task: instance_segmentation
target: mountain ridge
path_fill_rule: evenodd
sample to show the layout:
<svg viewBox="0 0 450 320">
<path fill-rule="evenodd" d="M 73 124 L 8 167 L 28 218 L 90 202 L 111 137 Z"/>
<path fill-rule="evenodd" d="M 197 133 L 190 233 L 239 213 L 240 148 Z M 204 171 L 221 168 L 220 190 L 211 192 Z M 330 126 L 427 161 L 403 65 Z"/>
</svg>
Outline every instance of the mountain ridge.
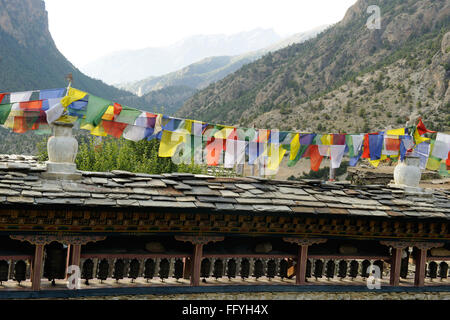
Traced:
<svg viewBox="0 0 450 320">
<path fill-rule="evenodd" d="M 136 50 L 119 51 L 96 60 L 80 68 L 90 75 L 96 78 L 103 79 L 106 83 L 115 84 L 137 81 L 153 76 L 160 76 L 183 68 L 204 58 L 213 56 L 236 55 L 262 48 L 281 40 L 281 37 L 271 29 L 254 29 L 254 30 L 243 32 L 228 36 L 223 34 L 215 35 L 198 35 L 183 39 L 171 45 L 163 47 L 152 47 Z"/>
<path fill-rule="evenodd" d="M 380 116 L 380 111 L 372 106 L 381 104 L 379 100 L 369 98 L 378 90 L 386 90 L 391 86 L 401 85 L 401 81 L 393 83 L 372 78 L 371 87 L 365 88 L 366 94 L 363 101 L 356 93 L 363 91 L 362 79 L 369 73 L 393 68 L 395 62 L 403 59 L 414 65 L 413 70 L 423 69 L 431 74 L 426 84 L 416 80 L 400 92 L 390 92 L 397 97 L 385 101 L 391 105 L 385 107 L 397 123 L 395 118 L 419 111 L 421 105 L 432 113 L 445 112 L 450 95 L 448 88 L 449 73 L 445 66 L 449 66 L 450 61 L 447 53 L 435 56 L 441 50 L 441 42 L 450 25 L 450 5 L 449 1 L 387 0 L 369 1 L 359 0 L 347 12 L 343 20 L 323 32 L 316 38 L 267 54 L 260 59 L 244 66 L 236 72 L 198 92 L 182 106 L 176 116 L 232 125 L 255 126 L 268 128 L 307 129 L 323 132 L 332 129 L 345 132 L 362 128 L 375 130 L 393 121 L 387 116 L 372 127 L 370 122 Z M 382 13 L 382 27 L 379 31 L 366 29 L 367 7 L 374 4 L 379 5 Z M 434 94 L 433 98 L 428 97 L 428 91 L 424 96 L 408 94 L 409 89 L 419 91 L 419 86 L 426 86 L 425 91 L 432 90 Z M 360 109 L 367 109 L 366 117 L 359 117 L 357 122 L 351 126 L 344 120 L 353 115 L 365 112 Z M 337 99 L 334 90 L 338 89 L 347 84 L 346 99 Z M 325 109 L 327 93 L 331 102 Z M 437 126 L 446 127 L 446 123 L 436 122 Z"/>
</svg>

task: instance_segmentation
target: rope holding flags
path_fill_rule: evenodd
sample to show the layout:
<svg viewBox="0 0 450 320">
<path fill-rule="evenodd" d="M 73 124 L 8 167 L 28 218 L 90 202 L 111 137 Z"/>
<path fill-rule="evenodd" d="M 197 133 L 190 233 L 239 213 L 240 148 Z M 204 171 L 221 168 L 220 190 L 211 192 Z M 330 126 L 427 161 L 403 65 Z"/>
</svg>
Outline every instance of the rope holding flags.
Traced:
<svg viewBox="0 0 450 320">
<path fill-rule="evenodd" d="M 223 165 L 228 168 L 247 163 L 251 165 L 257 164 L 265 167 L 270 175 L 276 173 L 286 153 L 289 153 L 288 166 L 294 166 L 300 159 L 309 158 L 312 170 L 318 171 L 324 157 L 330 158 L 332 169 L 339 168 L 345 154 L 350 160 L 350 166 L 356 166 L 360 159 L 367 159 L 375 168 L 385 159 L 403 159 L 408 155 L 419 157 L 421 168 L 438 171 L 446 176 L 450 167 L 450 134 L 428 130 L 420 118 L 417 126 L 364 134 L 328 134 L 293 132 L 227 126 L 151 113 L 128 107 L 74 88 L 70 86 L 66 89 L 56 89 L 9 93 L 0 93 L 0 124 L 16 133 L 31 131 L 50 133 L 50 124 L 57 122 L 72 123 L 96 136 L 122 138 L 134 141 L 158 139 L 160 143 L 158 157 L 171 157 L 174 162 L 205 164 L 212 166 Z"/>
</svg>

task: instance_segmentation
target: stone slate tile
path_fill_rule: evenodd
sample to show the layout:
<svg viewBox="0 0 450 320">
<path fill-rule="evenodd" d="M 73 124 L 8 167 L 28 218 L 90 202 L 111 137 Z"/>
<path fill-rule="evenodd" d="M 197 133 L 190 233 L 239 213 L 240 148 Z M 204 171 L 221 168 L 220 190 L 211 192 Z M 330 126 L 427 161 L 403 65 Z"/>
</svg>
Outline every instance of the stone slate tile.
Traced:
<svg viewBox="0 0 450 320">
<path fill-rule="evenodd" d="M 132 182 L 130 183 L 125 183 L 124 185 L 125 187 L 138 188 L 145 188 L 149 187 L 148 183 L 146 182 Z"/>
<path fill-rule="evenodd" d="M 272 204 L 272 200 L 271 199 L 267 199 L 249 198 L 237 198 L 236 201 L 240 204 Z"/>
<path fill-rule="evenodd" d="M 95 193 L 90 196 L 94 199 L 102 199 L 106 198 L 106 195 L 104 194 L 95 194 Z"/>
<path fill-rule="evenodd" d="M 370 213 L 374 216 L 388 216 L 388 214 L 384 211 L 378 210 L 374 210 L 376 211 L 370 211 Z"/>
<path fill-rule="evenodd" d="M 193 188 L 190 186 L 182 183 L 179 183 L 173 187 L 176 189 L 179 190 L 190 190 Z"/>
<path fill-rule="evenodd" d="M 331 214 L 336 214 L 347 215 L 349 214 L 348 210 L 340 208 L 331 208 L 329 209 Z"/>
<path fill-rule="evenodd" d="M 25 191 L 22 191 L 21 195 L 24 197 L 41 197 L 42 195 L 42 193 L 37 191 L 23 190 Z"/>
<path fill-rule="evenodd" d="M 210 209 L 215 209 L 216 207 L 214 203 L 195 202 L 194 204 L 195 204 L 197 208 Z"/>
<path fill-rule="evenodd" d="M 333 203 L 326 203 L 326 206 L 330 208 L 334 208 L 349 209 L 354 209 L 354 207 L 353 206 L 349 204 Z"/>
<path fill-rule="evenodd" d="M 233 198 L 216 197 L 198 196 L 197 195 L 197 200 L 201 202 L 205 202 L 220 203 L 237 203 L 237 200 Z"/>
<path fill-rule="evenodd" d="M 371 211 L 365 210 L 349 209 L 348 209 L 348 212 L 352 215 L 370 216 L 371 216 L 373 215 L 369 212 Z"/>
<path fill-rule="evenodd" d="M 150 200 L 151 198 L 152 197 L 148 195 L 132 194 L 130 195 L 129 196 L 130 199 L 147 200 Z"/>
<path fill-rule="evenodd" d="M 124 183 L 132 183 L 133 181 L 134 180 L 123 178 L 112 178 L 111 180 L 117 183 L 123 184 Z"/>
<path fill-rule="evenodd" d="M 153 196 L 159 195 L 159 190 L 147 188 L 133 188 L 132 191 L 133 193 L 138 194 L 151 195 L 155 195 Z"/>
<path fill-rule="evenodd" d="M 257 189 L 252 189 L 248 190 L 250 193 L 255 194 L 255 195 L 264 194 L 264 191 Z"/>
<path fill-rule="evenodd" d="M 325 207 L 315 207 L 314 209 L 316 214 L 330 214 L 331 212 L 331 208 Z"/>
<path fill-rule="evenodd" d="M 114 177 L 114 174 L 110 172 L 94 172 L 84 171 L 80 171 L 80 172 L 83 176 L 92 177 L 98 177 L 109 178 Z"/>
<path fill-rule="evenodd" d="M 117 177 L 133 177 L 137 175 L 134 173 L 129 172 L 129 171 L 118 170 L 114 170 L 110 172 Z"/>
<path fill-rule="evenodd" d="M 108 183 L 108 179 L 105 178 L 93 177 L 91 179 L 94 184 L 99 184 L 103 185 Z"/>
<path fill-rule="evenodd" d="M 338 195 L 347 196 L 347 195 L 344 191 L 340 190 L 331 190 L 332 193 Z"/>
<path fill-rule="evenodd" d="M 235 197 L 239 197 L 239 194 L 229 190 L 220 190 L 221 196 L 226 198 L 230 197 L 235 198 Z"/>
<path fill-rule="evenodd" d="M 43 204 L 56 205 L 60 204 L 79 205 L 83 205 L 84 203 L 84 199 L 76 198 L 57 198 L 53 199 L 45 198 L 37 198 L 35 199 L 37 204 Z"/>
<path fill-rule="evenodd" d="M 252 183 L 253 187 L 254 186 L 258 189 L 265 191 L 277 191 L 277 188 L 274 186 L 268 185 L 257 183 Z"/>
<path fill-rule="evenodd" d="M 385 212 L 390 216 L 395 217 L 404 217 L 405 215 L 403 213 L 396 211 L 389 210 Z"/>
<path fill-rule="evenodd" d="M 139 206 L 139 201 L 135 200 L 123 199 L 118 199 L 117 201 L 117 205 L 122 206 Z"/>
<path fill-rule="evenodd" d="M 235 210 L 242 211 L 253 211 L 253 206 L 251 205 L 238 204 L 234 204 Z"/>
<path fill-rule="evenodd" d="M 181 202 L 161 201 L 156 201 L 151 200 L 147 201 L 139 201 L 140 206 L 143 207 L 148 207 L 167 208 L 196 208 L 196 205 L 192 202 Z"/>
<path fill-rule="evenodd" d="M 20 192 L 15 190 L 9 189 L 4 189 L 0 188 L 0 195 L 9 196 L 21 195 L 20 194 Z"/>
<path fill-rule="evenodd" d="M 254 210 L 258 211 L 267 212 L 292 212 L 292 211 L 289 207 L 280 205 L 265 205 L 255 204 L 251 206 L 253 206 Z"/>
<path fill-rule="evenodd" d="M 151 181 L 147 181 L 147 183 L 149 187 L 158 188 L 164 188 L 168 186 L 161 180 L 159 179 L 152 179 Z"/>
<path fill-rule="evenodd" d="M 130 179 L 133 181 L 139 182 L 142 181 L 151 181 L 154 179 L 150 177 L 142 177 L 136 176 L 138 177 L 131 177 Z"/>
<path fill-rule="evenodd" d="M 159 196 L 153 196 L 150 198 L 154 201 L 176 201 L 176 198 L 175 197 Z"/>
<path fill-rule="evenodd" d="M 193 186 L 208 186 L 208 182 L 207 182 L 203 180 L 182 180 L 182 183 Z"/>
<path fill-rule="evenodd" d="M 30 204 L 34 204 L 34 198 L 32 197 L 13 196 L 7 196 L 7 202 L 13 203 Z"/>
<path fill-rule="evenodd" d="M 110 199 L 89 199 L 85 200 L 85 205 L 90 206 L 114 206 L 117 204 L 116 200 Z"/>
<path fill-rule="evenodd" d="M 112 188 L 117 188 L 124 187 L 123 185 L 115 182 L 111 180 L 108 180 L 108 183 L 104 185 L 105 187 Z"/>
<path fill-rule="evenodd" d="M 296 205 L 295 201 L 286 199 L 272 199 L 272 203 L 277 205 L 281 205 L 294 206 Z"/>
<path fill-rule="evenodd" d="M 17 185 L 24 184 L 24 180 L 20 179 L 21 180 L 15 180 L 9 179 L 11 180 L 0 180 L 0 183 L 5 184 Z"/>
<path fill-rule="evenodd" d="M 208 185 L 209 188 L 215 190 L 225 190 L 226 188 L 222 185 L 210 185 L 212 184 Z"/>
<path fill-rule="evenodd" d="M 234 205 L 230 203 L 215 203 L 216 209 L 219 210 L 234 210 Z"/>
<path fill-rule="evenodd" d="M 172 197 L 179 196 L 183 196 L 184 194 L 183 192 L 172 187 L 168 187 L 166 188 L 161 188 L 157 189 L 157 191 L 160 195 L 169 196 L 174 196 Z"/>
<path fill-rule="evenodd" d="M 423 216 L 423 213 L 421 213 L 414 211 L 408 211 L 404 210 L 406 211 L 402 211 L 403 214 L 407 216 L 418 217 Z"/>
<path fill-rule="evenodd" d="M 194 202 L 198 200 L 194 197 L 190 196 L 185 196 L 187 197 L 176 197 L 176 201 L 183 202 Z"/>
<path fill-rule="evenodd" d="M 116 193 L 112 194 L 106 194 L 107 198 L 114 199 L 126 199 L 130 196 L 127 194 L 119 194 Z"/>
<path fill-rule="evenodd" d="M 308 193 L 301 189 L 297 188 L 283 187 L 279 187 L 279 192 L 283 193 L 299 195 L 309 195 Z"/>
<path fill-rule="evenodd" d="M 315 209 L 312 207 L 291 207 L 292 211 L 298 213 L 315 214 Z"/>
<path fill-rule="evenodd" d="M 254 185 L 250 184 L 241 184 L 237 183 L 234 185 L 238 188 L 245 190 L 255 189 L 256 187 Z"/>
<path fill-rule="evenodd" d="M 284 194 L 279 192 L 275 192 L 274 195 L 275 198 L 292 200 L 303 201 L 316 201 L 318 200 L 314 197 L 310 195 L 300 196 L 302 195 L 288 194 Z"/>
<path fill-rule="evenodd" d="M 208 187 L 199 186 L 197 187 L 192 187 L 192 189 L 184 192 L 185 195 L 207 195 L 205 196 L 211 195 L 216 196 L 220 196 L 220 192 L 213 190 Z"/>
<path fill-rule="evenodd" d="M 295 201 L 296 204 L 300 206 L 311 207 L 325 207 L 328 205 L 324 204 L 326 203 L 320 202 L 316 200 L 317 201 Z"/>
<path fill-rule="evenodd" d="M 410 201 L 401 199 L 393 199 L 392 202 L 397 205 L 404 205 L 411 206 L 414 204 Z"/>
<path fill-rule="evenodd" d="M 167 185 L 177 185 L 179 182 L 176 181 L 171 179 L 161 179 L 161 181 L 165 183 Z"/>
</svg>

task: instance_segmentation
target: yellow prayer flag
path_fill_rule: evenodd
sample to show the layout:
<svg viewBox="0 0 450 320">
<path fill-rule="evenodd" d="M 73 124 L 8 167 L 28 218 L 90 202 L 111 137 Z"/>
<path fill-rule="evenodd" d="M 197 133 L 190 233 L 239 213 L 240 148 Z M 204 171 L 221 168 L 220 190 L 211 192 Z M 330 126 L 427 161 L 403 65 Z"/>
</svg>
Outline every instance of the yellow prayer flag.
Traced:
<svg viewBox="0 0 450 320">
<path fill-rule="evenodd" d="M 271 170 L 278 170 L 280 164 L 283 158 L 286 151 L 281 145 L 275 144 L 270 144 L 269 152 L 268 165 L 268 169 Z"/>
<path fill-rule="evenodd" d="M 426 169 L 435 171 L 439 169 L 441 161 L 442 160 L 431 156 L 428 159 L 426 166 Z M 431 155 L 431 150 L 430 153 Z"/>
<path fill-rule="evenodd" d="M 378 160 L 369 160 L 370 163 L 373 167 L 377 168 L 381 160 L 380 159 Z"/>
<path fill-rule="evenodd" d="M 403 128 L 399 129 L 387 130 L 386 133 L 388 135 L 393 135 L 397 136 L 401 135 L 405 135 L 405 128 Z"/>
<path fill-rule="evenodd" d="M 102 121 L 103 120 L 113 121 L 114 119 L 114 106 L 109 106 L 108 108 L 102 117 Z"/>
<path fill-rule="evenodd" d="M 103 122 L 99 122 L 101 123 L 90 131 L 92 132 L 90 132 L 92 135 L 106 137 L 107 135 L 107 134 L 104 129 L 103 124 Z M 92 126 L 91 124 L 90 126 Z"/>
<path fill-rule="evenodd" d="M 300 147 L 299 134 L 297 133 L 294 137 L 292 141 L 291 140 L 290 149 L 290 160 L 295 160 L 300 149 Z"/>
<path fill-rule="evenodd" d="M 79 118 L 72 116 L 65 115 L 63 116 L 58 119 L 57 118 L 57 122 L 69 123 L 73 123 Z"/>
<path fill-rule="evenodd" d="M 332 145 L 332 135 L 328 134 L 324 135 L 321 138 L 322 145 Z"/>
<path fill-rule="evenodd" d="M 61 99 L 61 103 L 64 108 L 66 109 L 70 104 L 83 98 L 88 94 L 77 89 L 71 88 L 68 91 L 66 96 Z"/>
<path fill-rule="evenodd" d="M 186 134 L 167 131 L 164 131 L 161 140 L 158 155 L 160 157 L 171 157 L 174 155 L 178 145 L 186 141 Z"/>
<path fill-rule="evenodd" d="M 419 134 L 418 130 L 416 129 L 414 133 L 414 140 L 416 145 L 417 145 L 423 142 L 428 141 L 431 139 L 429 138 L 421 137 Z"/>
<path fill-rule="evenodd" d="M 236 128 L 229 126 L 227 126 L 222 129 L 214 133 L 214 138 L 221 139 L 227 139 L 233 131 Z"/>
</svg>

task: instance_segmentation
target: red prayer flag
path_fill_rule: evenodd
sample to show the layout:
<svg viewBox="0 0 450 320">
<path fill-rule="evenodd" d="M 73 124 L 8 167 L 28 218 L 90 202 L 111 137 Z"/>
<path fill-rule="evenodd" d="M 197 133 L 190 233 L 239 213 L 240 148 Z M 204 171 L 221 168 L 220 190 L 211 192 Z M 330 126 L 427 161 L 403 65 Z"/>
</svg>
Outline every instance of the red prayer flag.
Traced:
<svg viewBox="0 0 450 320">
<path fill-rule="evenodd" d="M 123 132 L 128 125 L 128 124 L 119 122 L 102 120 L 102 124 L 105 132 L 109 135 L 119 138 L 122 136 Z"/>
<path fill-rule="evenodd" d="M 302 158 L 306 158 L 308 157 L 310 158 L 311 168 L 312 171 L 318 171 L 320 167 L 321 163 L 323 159 L 323 156 L 321 156 L 317 145 L 310 145 L 306 151 L 305 152 Z"/>
<path fill-rule="evenodd" d="M 18 133 L 24 133 L 28 131 L 27 126 L 27 122 L 25 117 L 20 116 L 16 116 L 15 118 L 14 116 L 14 125 L 13 132 Z"/>
<path fill-rule="evenodd" d="M 40 111 L 42 108 L 42 100 L 35 100 L 37 101 L 20 102 L 20 107 L 22 110 L 29 111 Z"/>
<path fill-rule="evenodd" d="M 0 93 L 0 103 L 1 103 L 4 97 L 7 93 Z"/>
<path fill-rule="evenodd" d="M 423 123 L 421 118 L 419 118 L 419 122 L 417 126 L 417 130 L 418 130 L 420 136 L 421 136 L 425 133 L 435 133 L 438 131 L 432 131 L 427 129 Z"/>
<path fill-rule="evenodd" d="M 345 145 L 346 139 L 345 134 L 333 134 L 332 137 L 333 137 L 332 141 L 332 145 Z"/>
<path fill-rule="evenodd" d="M 224 145 L 226 141 L 226 139 L 222 139 L 214 138 L 214 137 L 210 139 L 209 138 L 206 146 L 206 160 L 208 165 L 212 166 L 216 166 L 219 164 L 220 158 L 221 155 L 224 148 Z"/>
<path fill-rule="evenodd" d="M 117 116 L 119 115 L 122 110 L 122 106 L 120 104 L 116 103 L 114 103 L 114 115 Z"/>
<path fill-rule="evenodd" d="M 400 139 L 388 138 L 385 139 L 385 144 L 386 150 L 391 151 L 399 151 L 400 149 L 400 143 L 401 143 Z"/>
<path fill-rule="evenodd" d="M 364 137 L 363 151 L 362 158 L 370 158 L 370 154 L 369 141 L 369 134 L 366 134 Z"/>
</svg>

